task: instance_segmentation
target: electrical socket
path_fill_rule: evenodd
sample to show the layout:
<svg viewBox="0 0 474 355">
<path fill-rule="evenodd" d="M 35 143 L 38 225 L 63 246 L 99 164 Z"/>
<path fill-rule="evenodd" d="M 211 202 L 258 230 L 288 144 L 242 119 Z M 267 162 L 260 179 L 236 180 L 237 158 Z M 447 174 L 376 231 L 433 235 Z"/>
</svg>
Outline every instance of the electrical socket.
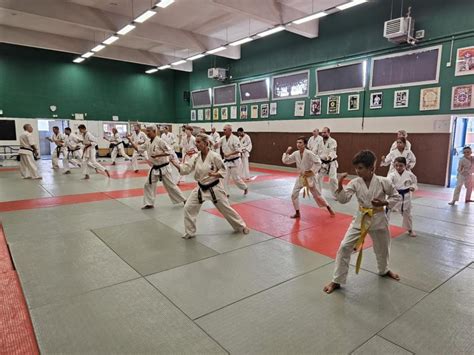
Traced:
<svg viewBox="0 0 474 355">
<path fill-rule="evenodd" d="M 446 67 L 451 67 L 452 63 L 451 62 L 447 62 L 449 63 L 446 63 Z"/>
</svg>

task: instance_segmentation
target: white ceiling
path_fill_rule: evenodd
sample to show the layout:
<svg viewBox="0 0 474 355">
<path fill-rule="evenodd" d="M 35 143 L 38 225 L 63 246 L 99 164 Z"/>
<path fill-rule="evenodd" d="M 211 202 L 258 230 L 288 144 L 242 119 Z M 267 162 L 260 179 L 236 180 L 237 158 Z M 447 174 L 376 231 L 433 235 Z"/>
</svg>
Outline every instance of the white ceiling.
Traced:
<svg viewBox="0 0 474 355">
<path fill-rule="evenodd" d="M 137 28 L 100 52 L 95 56 L 111 59 L 158 66 L 205 51 L 292 20 L 348 2 L 348 0 L 176 0 L 173 4 L 164 9 L 158 8 L 156 15 L 142 24 L 137 24 Z M 0 42 L 43 48 L 60 51 L 83 54 L 130 22 L 139 15 L 156 4 L 157 0 L 0 0 Z M 290 25 L 287 30 L 309 38 L 317 37 L 319 24 L 317 20 L 300 25 Z M 218 53 L 218 55 L 235 59 L 240 58 L 240 46 Z M 174 69 L 192 70 L 192 64 Z"/>
</svg>

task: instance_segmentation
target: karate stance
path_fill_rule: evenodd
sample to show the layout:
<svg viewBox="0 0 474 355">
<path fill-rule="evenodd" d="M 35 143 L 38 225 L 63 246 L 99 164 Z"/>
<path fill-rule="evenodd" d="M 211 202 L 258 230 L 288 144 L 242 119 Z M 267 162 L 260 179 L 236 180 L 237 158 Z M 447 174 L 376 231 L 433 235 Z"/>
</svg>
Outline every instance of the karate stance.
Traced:
<svg viewBox="0 0 474 355">
<path fill-rule="evenodd" d="M 322 131 L 322 136 L 323 140 L 319 145 L 319 149 L 317 154 L 321 160 L 322 166 L 318 174 L 318 179 L 320 187 L 320 191 L 322 191 L 322 186 L 323 178 L 326 174 L 329 178 L 330 190 L 333 194 L 338 187 L 337 172 L 338 165 L 337 158 L 337 141 L 330 136 L 330 130 L 328 127 L 324 127 Z"/>
<path fill-rule="evenodd" d="M 71 162 L 75 167 L 80 167 L 81 165 L 80 161 L 82 156 L 82 139 L 75 134 L 71 133 L 71 128 L 67 127 L 65 130 L 65 146 L 67 150 L 66 154 L 63 161 L 64 169 L 65 169 L 64 174 L 71 174 L 70 167 Z"/>
<path fill-rule="evenodd" d="M 362 259 L 362 251 L 365 238 L 368 232 L 373 242 L 373 248 L 377 261 L 378 272 L 380 276 L 388 276 L 398 281 L 400 276 L 389 270 L 390 234 L 388 218 L 383 207 L 393 208 L 401 199 L 391 182 L 386 178 L 375 175 L 376 157 L 372 151 L 364 150 L 355 155 L 352 161 L 358 177 L 350 181 L 345 190 L 342 184 L 347 172 L 341 175 L 335 195 L 338 201 L 344 204 L 349 202 L 354 194 L 357 198 L 359 207 L 341 243 L 336 257 L 333 281 L 324 287 L 324 292 L 329 294 L 346 283 L 351 255 L 355 247 L 359 252 L 356 267 L 356 274 L 359 271 Z"/>
<path fill-rule="evenodd" d="M 34 128 L 29 124 L 25 124 L 23 127 L 24 131 L 19 137 L 20 149 L 19 147 L 20 165 L 20 172 L 23 179 L 42 179 L 38 172 L 38 169 L 36 165 L 35 160 L 38 156 L 39 152 L 37 146 L 34 141 L 32 133 Z"/>
<path fill-rule="evenodd" d="M 472 150 L 469 146 L 463 147 L 463 157 L 459 160 L 457 174 L 457 182 L 456 187 L 453 194 L 453 198 L 449 205 L 454 205 L 459 199 L 461 190 L 463 185 L 464 185 L 466 189 L 465 202 L 467 203 L 474 202 L 471 198 L 472 190 L 472 182 L 474 170 L 474 167 L 472 155 Z"/>
<path fill-rule="evenodd" d="M 61 153 L 63 156 L 63 167 L 64 165 L 64 160 L 67 154 L 65 143 L 66 138 L 64 134 L 60 133 L 59 129 L 60 128 L 56 126 L 52 127 L 53 133 L 51 137 L 46 137 L 47 140 L 55 144 L 55 148 L 51 154 L 52 160 L 52 168 L 55 169 L 59 169 L 59 164 L 58 164 Z"/>
<path fill-rule="evenodd" d="M 210 149 L 216 152 L 218 152 L 218 149 L 213 147 L 215 146 L 215 144 L 219 142 L 220 138 L 220 136 L 218 132 L 217 133 L 215 126 L 211 127 L 211 133 L 209 134 L 210 138 L 211 139 L 210 144 L 212 148 Z"/>
<path fill-rule="evenodd" d="M 317 182 L 316 175 L 321 166 L 321 161 L 314 153 L 306 148 L 307 140 L 303 137 L 299 137 L 296 142 L 298 151 L 291 153 L 293 147 L 289 147 L 282 157 L 282 162 L 288 165 L 296 163 L 296 166 L 300 176 L 296 179 L 292 194 L 292 202 L 296 212 L 291 218 L 301 218 L 299 207 L 299 194 L 301 189 L 305 189 L 304 195 L 309 194 L 308 189 L 311 193 L 316 203 L 320 207 L 326 207 L 332 217 L 336 215 L 322 195 Z"/>
<path fill-rule="evenodd" d="M 387 177 L 398 191 L 402 198 L 402 200 L 393 207 L 389 212 L 399 212 L 403 218 L 402 227 L 406 229 L 411 237 L 416 237 L 416 234 L 413 230 L 413 225 L 411 212 L 412 206 L 411 200 L 412 198 L 412 194 L 417 188 L 417 177 L 411 172 L 406 169 L 406 159 L 403 157 L 399 157 L 394 160 L 395 172 L 390 173 Z"/>
<path fill-rule="evenodd" d="M 319 132 L 319 128 L 318 130 L 317 128 L 313 130 L 312 135 L 309 139 L 307 144 L 307 148 L 317 155 L 321 148 L 322 142 L 323 144 L 323 139 L 320 135 Z"/>
<path fill-rule="evenodd" d="M 92 133 L 88 131 L 85 125 L 81 124 L 78 128 L 82 136 L 83 143 L 84 145 L 82 161 L 82 165 L 84 177 L 83 179 L 86 180 L 90 179 L 89 170 L 90 167 L 94 168 L 98 172 L 102 172 L 106 174 L 110 178 L 109 171 L 99 163 L 96 160 L 96 153 L 97 139 Z"/>
<path fill-rule="evenodd" d="M 229 183 L 230 177 L 239 189 L 243 190 L 245 195 L 248 193 L 248 187 L 245 183 L 240 176 L 241 156 L 241 152 L 242 150 L 239 139 L 234 135 L 232 133 L 232 126 L 227 123 L 224 127 L 224 136 L 220 140 L 214 147 L 216 148 L 221 147 L 224 155 L 224 163 L 226 167 L 227 171 L 224 178 L 224 187 L 228 197 L 229 195 Z"/>
<path fill-rule="evenodd" d="M 161 134 L 161 138 L 171 147 L 172 151 L 172 159 L 178 159 L 177 155 L 175 151 L 176 142 L 176 138 L 174 134 L 170 132 L 168 126 L 164 126 L 163 133 Z M 173 181 L 176 183 L 180 180 L 180 176 L 179 172 L 175 167 L 174 165 L 171 165 Z"/>
<path fill-rule="evenodd" d="M 141 129 L 140 124 L 134 124 L 134 131 L 130 134 L 127 137 L 131 143 L 134 149 L 131 160 L 132 162 L 132 169 L 135 173 L 139 173 L 138 162 L 138 157 L 142 157 L 146 160 L 148 160 L 148 155 L 146 150 L 140 147 L 145 144 L 148 139 L 145 133 Z M 137 147 L 139 148 L 135 148 L 135 144 Z"/>
<path fill-rule="evenodd" d="M 104 136 L 103 138 L 108 141 L 110 142 L 110 148 L 112 149 L 111 153 L 112 165 L 116 165 L 116 159 L 118 154 L 123 157 L 126 159 L 124 160 L 130 160 L 130 158 L 126 153 L 124 148 L 124 144 L 123 140 L 118 132 L 116 128 L 112 128 L 112 133 L 111 137 Z"/>
<path fill-rule="evenodd" d="M 390 166 L 388 174 L 395 172 L 395 168 L 394 164 L 396 157 L 404 157 L 406 160 L 406 170 L 411 171 L 414 167 L 416 163 L 416 158 L 414 154 L 411 150 L 406 149 L 406 139 L 402 137 L 397 139 L 397 149 L 390 152 L 387 156 L 382 156 L 380 166 Z"/>
<path fill-rule="evenodd" d="M 188 161 L 193 155 L 197 154 L 197 150 L 195 142 L 195 138 L 192 133 L 193 131 L 193 127 L 189 126 L 185 126 L 185 134 L 181 141 L 182 155 L 182 157 L 181 162 L 184 163 Z M 184 178 L 182 174 L 178 179 L 178 184 L 183 181 L 184 181 Z"/>
<path fill-rule="evenodd" d="M 397 148 L 397 141 L 400 138 L 405 138 L 406 142 L 405 149 L 410 150 L 411 150 L 411 144 L 407 139 L 408 133 L 404 130 L 399 130 L 397 133 L 397 140 L 395 140 L 392 145 L 390 149 L 390 151 L 396 150 Z"/>
<path fill-rule="evenodd" d="M 194 238 L 196 234 L 196 218 L 204 201 L 212 201 L 215 206 L 226 219 L 236 232 L 240 232 L 244 234 L 248 234 L 249 230 L 240 215 L 231 207 L 222 184 L 221 180 L 226 174 L 226 169 L 220 156 L 209 149 L 208 135 L 198 134 L 196 138 L 196 145 L 199 153 L 193 156 L 184 163 L 179 165 L 173 161 L 182 174 L 190 174 L 194 169 L 194 179 L 198 182 L 198 186 L 192 191 L 186 202 L 184 209 L 184 215 L 185 235 L 182 237 L 186 239 Z"/>
<path fill-rule="evenodd" d="M 241 176 L 244 180 L 249 181 L 250 179 L 249 160 L 250 154 L 252 150 L 252 143 L 251 139 L 249 135 L 245 133 L 243 128 L 238 128 L 237 133 L 238 134 L 242 150 L 241 157 L 242 162 L 241 169 Z"/>
<path fill-rule="evenodd" d="M 154 204 L 156 196 L 156 186 L 158 181 L 162 182 L 164 187 L 168 194 L 173 204 L 184 203 L 186 199 L 179 188 L 173 180 L 171 174 L 170 157 L 172 154 L 172 149 L 166 143 L 166 142 L 157 136 L 157 129 L 156 125 L 151 125 L 146 128 L 146 134 L 149 139 L 140 148 L 136 143 L 132 143 L 135 149 L 138 150 L 143 149 L 147 151 L 148 158 L 148 162 L 151 168 L 150 169 L 147 180 L 144 186 L 144 207 L 141 209 L 149 209 L 154 208 Z"/>
</svg>

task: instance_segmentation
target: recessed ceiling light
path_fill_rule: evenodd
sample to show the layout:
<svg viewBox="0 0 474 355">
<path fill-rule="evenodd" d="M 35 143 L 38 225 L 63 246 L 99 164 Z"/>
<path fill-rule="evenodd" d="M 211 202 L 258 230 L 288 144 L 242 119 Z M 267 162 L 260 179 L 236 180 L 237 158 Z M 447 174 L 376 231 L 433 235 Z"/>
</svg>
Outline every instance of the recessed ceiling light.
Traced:
<svg viewBox="0 0 474 355">
<path fill-rule="evenodd" d="M 174 3 L 174 0 L 162 0 L 160 1 L 155 5 L 162 8 L 166 8 L 167 7 L 173 3 Z"/>
<path fill-rule="evenodd" d="M 230 46 L 235 46 L 250 42 L 251 41 L 252 41 L 254 40 L 250 37 L 246 37 L 248 38 L 244 38 L 240 40 L 230 43 Z"/>
<path fill-rule="evenodd" d="M 327 13 L 323 11 L 324 12 L 319 12 L 308 16 L 294 21 L 292 23 L 296 24 L 300 24 L 311 21 L 312 20 L 318 19 L 322 17 L 327 16 Z"/>
<path fill-rule="evenodd" d="M 172 67 L 170 66 L 172 65 L 164 65 L 157 68 L 160 70 L 164 70 Z"/>
<path fill-rule="evenodd" d="M 79 57 L 73 60 L 74 63 L 80 63 L 84 61 L 85 59 L 86 58 Z"/>
<path fill-rule="evenodd" d="M 170 64 L 174 66 L 180 65 L 186 63 L 186 60 L 181 60 L 177 61 Z"/>
<path fill-rule="evenodd" d="M 262 32 L 256 35 L 259 37 L 265 37 L 272 34 L 285 30 L 285 27 L 283 26 L 278 26 L 273 28 Z"/>
<path fill-rule="evenodd" d="M 224 50 L 227 48 L 224 46 L 222 46 L 208 51 L 205 53 L 209 54 L 213 54 Z"/>
<path fill-rule="evenodd" d="M 153 68 L 148 70 L 144 73 L 151 74 L 157 72 L 158 70 L 157 68 Z"/>
<path fill-rule="evenodd" d="M 110 37 L 104 41 L 103 40 L 103 44 L 109 45 L 113 43 L 119 39 L 119 37 L 114 35 Z"/>
<path fill-rule="evenodd" d="M 156 14 L 156 12 L 152 10 L 148 10 L 141 15 L 137 17 L 134 21 L 134 22 L 138 23 L 142 23 L 144 22 Z"/>
<path fill-rule="evenodd" d="M 367 0 L 354 0 L 352 1 L 342 5 L 337 6 L 338 9 L 340 10 L 344 10 L 367 2 Z"/>
<path fill-rule="evenodd" d="M 107 46 L 100 44 L 91 49 L 92 52 L 98 52 L 105 48 Z"/>
<path fill-rule="evenodd" d="M 84 58 L 88 58 L 94 55 L 94 53 L 89 51 L 89 52 L 86 53 L 81 56 Z"/>
<path fill-rule="evenodd" d="M 137 27 L 131 24 L 129 24 L 127 25 L 117 32 L 117 34 L 122 35 L 124 35 L 128 33 Z"/>
<path fill-rule="evenodd" d="M 196 55 L 195 55 L 188 58 L 186 59 L 190 61 L 191 61 L 201 58 L 205 56 L 206 55 L 201 53 Z"/>
</svg>

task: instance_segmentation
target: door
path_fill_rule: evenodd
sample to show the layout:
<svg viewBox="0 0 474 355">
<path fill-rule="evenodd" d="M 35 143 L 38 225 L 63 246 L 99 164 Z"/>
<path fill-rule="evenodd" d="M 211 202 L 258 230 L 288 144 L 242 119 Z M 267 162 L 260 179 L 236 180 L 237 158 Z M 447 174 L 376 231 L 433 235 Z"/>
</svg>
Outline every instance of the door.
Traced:
<svg viewBox="0 0 474 355">
<path fill-rule="evenodd" d="M 448 187 L 452 187 L 456 186 L 457 169 L 459 160 L 462 156 L 462 150 L 466 143 L 469 121 L 471 121 L 471 127 L 472 125 L 472 119 L 461 117 L 456 117 L 453 121 L 453 127 L 452 131 L 453 133 L 450 152 L 451 151 L 449 172 Z"/>
</svg>

